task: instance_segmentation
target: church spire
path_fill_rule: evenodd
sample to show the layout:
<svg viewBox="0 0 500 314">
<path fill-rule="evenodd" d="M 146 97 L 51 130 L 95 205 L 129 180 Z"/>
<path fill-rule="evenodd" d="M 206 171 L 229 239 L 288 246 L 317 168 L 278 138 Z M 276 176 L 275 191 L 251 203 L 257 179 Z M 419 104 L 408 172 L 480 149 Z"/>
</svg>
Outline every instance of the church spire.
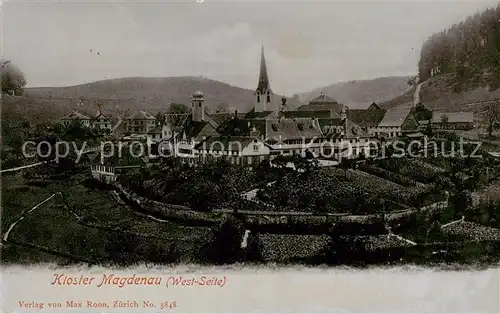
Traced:
<svg viewBox="0 0 500 314">
<path fill-rule="evenodd" d="M 263 95 L 267 93 L 268 91 L 271 92 L 271 91 L 267 70 L 264 52 L 264 46 L 262 43 L 261 54 L 261 59 L 260 70 L 258 86 L 257 87 L 256 92 L 258 91 Z"/>
</svg>

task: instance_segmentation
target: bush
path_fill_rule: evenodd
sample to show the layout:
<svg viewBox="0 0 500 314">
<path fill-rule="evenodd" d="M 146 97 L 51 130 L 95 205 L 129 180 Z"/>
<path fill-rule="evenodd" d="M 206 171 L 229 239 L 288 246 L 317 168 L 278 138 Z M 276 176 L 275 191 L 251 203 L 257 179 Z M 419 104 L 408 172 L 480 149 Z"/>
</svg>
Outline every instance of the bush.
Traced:
<svg viewBox="0 0 500 314">
<path fill-rule="evenodd" d="M 244 231 L 242 222 L 232 217 L 230 217 L 225 220 L 215 229 L 213 238 L 208 241 L 202 250 L 201 254 L 203 261 L 218 264 L 231 264 L 240 261 L 243 257 L 243 251 L 241 248 L 241 242 Z"/>
</svg>

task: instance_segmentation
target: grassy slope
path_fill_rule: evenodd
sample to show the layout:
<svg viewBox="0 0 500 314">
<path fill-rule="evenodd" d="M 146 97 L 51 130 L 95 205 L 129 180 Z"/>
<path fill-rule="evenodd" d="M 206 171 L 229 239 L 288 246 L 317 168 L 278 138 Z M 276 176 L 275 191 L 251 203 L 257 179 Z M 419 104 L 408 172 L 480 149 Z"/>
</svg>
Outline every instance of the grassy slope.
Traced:
<svg viewBox="0 0 500 314">
<path fill-rule="evenodd" d="M 407 105 L 412 104 L 413 104 L 414 98 L 415 88 L 411 88 L 411 89 L 400 95 L 394 98 L 384 102 L 380 103 L 380 106 L 385 109 L 387 109 L 395 107 L 407 107 Z"/>
<path fill-rule="evenodd" d="M 338 102 L 346 104 L 353 108 L 363 108 L 368 106 L 374 101 L 377 103 L 387 101 L 404 93 L 409 89 L 407 82 L 410 77 L 405 76 L 397 77 L 386 77 L 369 80 L 362 80 L 338 83 L 314 90 L 300 95 L 301 99 L 306 102 L 318 96 L 320 92 L 324 92 L 338 101 Z"/>
<path fill-rule="evenodd" d="M 28 181 L 19 175 L 3 176 L 2 195 L 9 201 L 3 203 L 4 225 L 7 225 L 17 219 L 19 213 L 26 208 L 30 208 L 56 191 L 63 190 L 64 202 L 60 201 L 50 202 L 33 212 L 17 225 L 11 234 L 11 239 L 29 244 L 40 245 L 67 254 L 76 255 L 85 260 L 98 261 L 123 252 L 141 260 L 156 260 L 166 258 L 173 242 L 172 238 L 189 240 L 173 246 L 186 259 L 198 256 L 201 244 L 210 237 L 210 232 L 207 228 L 187 227 L 172 223 L 161 223 L 138 216 L 115 200 L 107 191 L 97 190 L 84 184 L 82 175 L 63 181 L 48 181 L 46 186 L 28 186 Z M 64 258 L 53 256 L 30 248 L 7 245 L 2 250 L 2 262 L 9 263 L 66 262 Z M 355 177 L 368 186 L 380 192 L 394 192 L 398 184 L 370 175 L 360 176 L 349 170 L 349 177 Z M 133 232 L 146 233 L 163 239 L 145 237 L 129 237 L 125 240 L 116 233 L 102 228 L 120 229 L 125 232 Z M 74 214 L 83 217 L 82 224 L 77 222 Z M 92 227 L 84 224 L 93 224 L 99 227 Z M 330 169 L 341 174 L 339 169 Z M 159 256 L 154 252 L 162 252 Z"/>
<path fill-rule="evenodd" d="M 466 106 L 465 104 L 488 101 L 500 99 L 500 89 L 490 91 L 488 87 L 480 82 L 468 83 L 462 92 L 455 92 L 454 89 L 456 82 L 454 74 L 443 74 L 431 78 L 423 83 L 421 89 L 421 101 L 431 109 L 436 110 L 471 111 L 480 111 L 483 105 L 477 104 Z M 414 89 L 381 104 L 381 106 L 385 108 L 397 107 L 412 101 L 413 97 Z"/>
<path fill-rule="evenodd" d="M 107 229 L 119 229 L 127 233 L 139 233 L 148 234 L 153 237 L 131 236 L 137 240 L 131 242 L 134 247 L 129 250 L 138 254 L 148 254 L 152 252 L 168 251 L 169 246 L 173 243 L 172 239 L 184 239 L 177 250 L 189 252 L 183 258 L 194 256 L 192 252 L 197 252 L 199 245 L 210 237 L 211 231 L 207 228 L 186 227 L 172 223 L 162 223 L 146 218 L 140 217 L 118 203 L 108 192 L 97 190 L 84 186 L 81 180 L 70 179 L 63 181 L 48 181 L 46 186 L 33 186 L 19 174 L 16 175 L 2 176 L 2 230 L 5 232 L 9 225 L 20 217 L 21 212 L 25 209 L 29 209 L 57 191 L 63 191 L 64 199 L 70 208 L 66 207 L 61 199 L 50 201 L 31 213 L 26 215 L 24 219 L 18 223 L 11 233 L 9 239 L 24 243 L 38 245 L 66 254 L 76 255 L 85 260 L 91 260 L 95 261 L 104 259 L 113 253 L 109 251 L 115 241 L 122 240 L 119 233 Z M 7 245 L 2 251 L 2 261 L 20 263 L 46 262 L 51 261 L 57 262 L 65 260 L 30 248 Z M 82 224 L 77 222 L 75 216 L 69 209 L 73 210 L 77 215 L 83 217 Z M 84 224 L 89 224 L 96 227 L 89 227 Z"/>
<path fill-rule="evenodd" d="M 481 108 L 480 104 L 466 108 L 460 105 L 471 103 L 500 99 L 500 89 L 492 91 L 489 90 L 488 86 L 478 83 L 472 83 L 467 86 L 465 90 L 459 93 L 455 93 L 453 90 L 455 83 L 455 79 L 453 74 L 446 74 L 432 78 L 425 82 L 422 86 L 421 94 L 422 102 L 429 105 L 432 109 L 453 109 L 457 108 L 461 110 L 475 111 Z"/>
</svg>

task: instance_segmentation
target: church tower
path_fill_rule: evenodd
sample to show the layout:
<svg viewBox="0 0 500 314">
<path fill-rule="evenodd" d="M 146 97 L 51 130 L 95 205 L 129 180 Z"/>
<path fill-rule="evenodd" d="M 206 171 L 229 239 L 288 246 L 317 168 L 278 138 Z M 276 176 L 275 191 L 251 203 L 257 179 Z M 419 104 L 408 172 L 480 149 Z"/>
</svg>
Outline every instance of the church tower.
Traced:
<svg viewBox="0 0 500 314">
<path fill-rule="evenodd" d="M 200 122 L 205 120 L 204 113 L 205 115 L 204 108 L 204 94 L 200 91 L 199 90 L 192 94 L 192 100 L 191 98 L 192 104 L 192 121 Z"/>
<path fill-rule="evenodd" d="M 254 94 L 254 112 L 261 112 L 269 110 L 272 108 L 271 103 L 272 96 L 272 92 L 269 81 L 266 64 L 263 45 L 262 44 L 260 71 L 258 85 Z"/>
</svg>

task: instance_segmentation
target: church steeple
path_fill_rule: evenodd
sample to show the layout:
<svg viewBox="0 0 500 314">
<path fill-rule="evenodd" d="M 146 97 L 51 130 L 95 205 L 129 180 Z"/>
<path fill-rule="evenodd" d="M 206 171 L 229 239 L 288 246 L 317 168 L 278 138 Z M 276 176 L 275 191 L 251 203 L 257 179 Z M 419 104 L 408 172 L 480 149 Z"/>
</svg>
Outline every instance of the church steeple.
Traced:
<svg viewBox="0 0 500 314">
<path fill-rule="evenodd" d="M 271 96 L 272 92 L 269 81 L 266 64 L 263 44 L 262 43 L 261 54 L 261 58 L 259 78 L 258 85 L 256 89 L 255 94 L 256 99 L 254 107 L 255 112 L 260 112 L 265 111 L 269 108 L 268 105 L 271 105 Z"/>
<path fill-rule="evenodd" d="M 271 92 L 271 90 L 268 76 L 267 71 L 266 62 L 265 60 L 264 47 L 262 43 L 261 54 L 261 58 L 260 69 L 259 80 L 258 84 L 257 89 L 261 94 L 266 94 L 268 90 Z"/>
</svg>

